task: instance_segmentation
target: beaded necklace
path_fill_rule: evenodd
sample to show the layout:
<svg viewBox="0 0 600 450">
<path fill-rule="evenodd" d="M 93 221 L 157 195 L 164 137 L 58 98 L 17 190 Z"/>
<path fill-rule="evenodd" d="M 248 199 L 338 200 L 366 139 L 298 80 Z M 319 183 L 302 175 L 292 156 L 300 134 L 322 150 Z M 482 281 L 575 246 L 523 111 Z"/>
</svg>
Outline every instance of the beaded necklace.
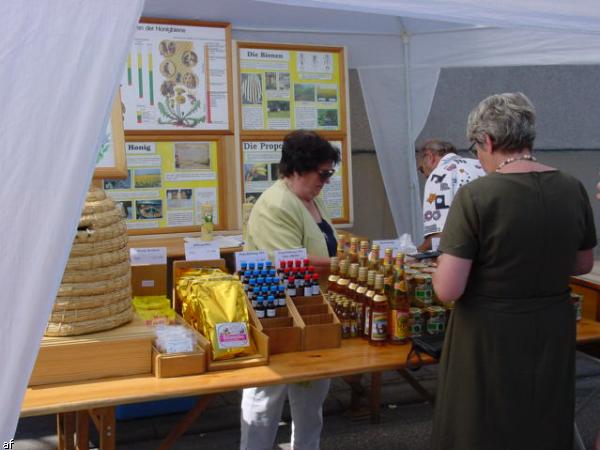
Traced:
<svg viewBox="0 0 600 450">
<path fill-rule="evenodd" d="M 524 160 L 536 162 L 537 160 L 535 157 L 529 154 L 527 154 L 517 157 L 510 157 L 505 160 L 499 164 L 495 171 L 497 172 L 502 168 L 507 165 L 520 160 Z"/>
</svg>

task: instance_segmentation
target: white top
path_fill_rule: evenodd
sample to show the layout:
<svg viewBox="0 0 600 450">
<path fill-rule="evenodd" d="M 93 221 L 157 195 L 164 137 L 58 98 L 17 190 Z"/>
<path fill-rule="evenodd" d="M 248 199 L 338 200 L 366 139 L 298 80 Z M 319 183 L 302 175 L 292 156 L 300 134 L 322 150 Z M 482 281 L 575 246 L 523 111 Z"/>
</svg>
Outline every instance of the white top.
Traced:
<svg viewBox="0 0 600 450">
<path fill-rule="evenodd" d="M 424 190 L 423 210 L 424 228 L 424 236 L 426 237 L 431 234 L 442 232 L 447 217 L 450 206 L 456 193 L 460 187 L 485 174 L 478 160 L 468 158 L 464 158 L 454 153 L 449 153 L 443 157 L 428 178 Z"/>
</svg>

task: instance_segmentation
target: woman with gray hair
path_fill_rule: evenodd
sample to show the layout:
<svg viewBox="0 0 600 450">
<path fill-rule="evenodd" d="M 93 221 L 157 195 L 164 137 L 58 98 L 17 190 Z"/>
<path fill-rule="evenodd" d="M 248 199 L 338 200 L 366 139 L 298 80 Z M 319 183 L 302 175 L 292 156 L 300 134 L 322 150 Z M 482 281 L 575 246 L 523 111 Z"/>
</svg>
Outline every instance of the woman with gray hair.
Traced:
<svg viewBox="0 0 600 450">
<path fill-rule="evenodd" d="M 509 93 L 487 97 L 469 114 L 466 135 L 473 142 L 486 175 L 460 188 L 451 207 L 440 245 L 442 255 L 432 283 L 438 296 L 444 302 L 456 301 L 446 334 L 442 356 L 433 432 L 433 448 L 440 449 L 571 449 L 573 445 L 575 317 L 569 293 L 569 277 L 591 271 L 596 237 L 591 207 L 585 189 L 577 179 L 537 161 L 532 153 L 535 136 L 535 108 L 523 93 Z"/>
</svg>

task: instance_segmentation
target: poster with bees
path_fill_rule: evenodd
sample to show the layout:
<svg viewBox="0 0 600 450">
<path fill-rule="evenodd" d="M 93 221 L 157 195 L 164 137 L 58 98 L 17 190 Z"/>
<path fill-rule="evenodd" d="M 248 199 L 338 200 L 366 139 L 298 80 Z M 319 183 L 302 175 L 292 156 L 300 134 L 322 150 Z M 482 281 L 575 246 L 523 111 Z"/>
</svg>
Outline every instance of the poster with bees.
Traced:
<svg viewBox="0 0 600 450">
<path fill-rule="evenodd" d="M 130 234 L 146 234 L 149 230 L 153 233 L 168 232 L 199 231 L 200 226 L 209 219 L 219 230 L 224 206 L 220 191 L 221 184 L 218 155 L 222 145 L 222 139 L 218 137 L 192 137 L 179 141 L 164 139 L 128 141 L 124 144 L 127 163 L 127 179 L 103 179 L 103 187 L 107 193 L 122 209 Z M 212 212 L 212 217 L 205 217 L 208 204 Z"/>
<path fill-rule="evenodd" d="M 255 203 L 264 191 L 279 179 L 279 165 L 283 143 L 282 139 L 256 139 L 248 138 L 241 141 L 242 156 L 243 202 L 248 203 Z M 335 168 L 335 173 L 324 185 L 320 195 L 327 209 L 329 215 L 334 223 L 347 223 L 349 219 L 348 169 L 346 148 L 344 140 L 331 139 L 330 143 L 340 151 L 341 161 Z"/>
<path fill-rule="evenodd" d="M 345 131 L 345 86 L 343 49 L 331 47 L 313 47 L 301 48 L 280 44 L 273 45 L 246 43 L 238 43 L 239 82 L 241 131 L 264 131 L 306 129 L 329 131 Z"/>
<path fill-rule="evenodd" d="M 121 78 L 121 95 L 125 106 L 124 127 L 126 132 L 143 134 L 149 131 L 166 133 L 181 132 L 232 132 L 231 101 L 230 26 L 226 24 L 212 24 L 200 22 L 142 18 L 137 26 L 132 46 L 127 56 L 126 67 Z"/>
</svg>

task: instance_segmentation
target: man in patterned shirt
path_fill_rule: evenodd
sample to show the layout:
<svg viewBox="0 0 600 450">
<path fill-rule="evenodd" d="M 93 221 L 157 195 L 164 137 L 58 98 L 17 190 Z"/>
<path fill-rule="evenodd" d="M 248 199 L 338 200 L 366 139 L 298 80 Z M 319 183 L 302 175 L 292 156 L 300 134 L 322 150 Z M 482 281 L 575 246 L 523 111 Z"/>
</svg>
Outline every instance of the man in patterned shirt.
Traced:
<svg viewBox="0 0 600 450">
<path fill-rule="evenodd" d="M 431 249 L 432 238 L 439 238 L 444 226 L 450 206 L 456 193 L 461 186 L 485 174 L 478 160 L 462 157 L 456 154 L 456 148 L 450 143 L 442 140 L 432 139 L 419 146 L 416 151 L 417 168 L 427 179 L 424 189 L 423 211 L 424 227 L 424 242 L 417 248 L 421 252 Z"/>
</svg>

